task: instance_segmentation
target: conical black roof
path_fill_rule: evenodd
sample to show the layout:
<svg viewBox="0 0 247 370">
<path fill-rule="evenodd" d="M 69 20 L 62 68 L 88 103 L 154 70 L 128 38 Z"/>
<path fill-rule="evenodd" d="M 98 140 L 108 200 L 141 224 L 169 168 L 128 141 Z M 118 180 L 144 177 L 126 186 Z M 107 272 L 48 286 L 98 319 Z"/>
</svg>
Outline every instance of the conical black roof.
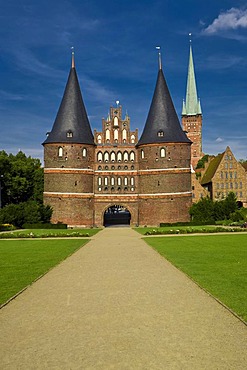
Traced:
<svg viewBox="0 0 247 370">
<path fill-rule="evenodd" d="M 189 143 L 191 142 L 186 135 L 182 129 L 177 115 L 169 92 L 162 69 L 160 67 L 158 74 L 156 85 L 152 101 L 144 129 L 137 146 L 144 144 L 161 143 L 185 142 Z"/>
<path fill-rule="evenodd" d="M 82 97 L 77 75 L 76 71 L 73 66 L 70 71 L 70 72 L 65 90 L 62 101 L 60 106 L 54 123 L 51 131 L 46 139 L 43 144 L 52 143 L 71 143 L 90 144 L 94 145 L 94 139 Z"/>
</svg>

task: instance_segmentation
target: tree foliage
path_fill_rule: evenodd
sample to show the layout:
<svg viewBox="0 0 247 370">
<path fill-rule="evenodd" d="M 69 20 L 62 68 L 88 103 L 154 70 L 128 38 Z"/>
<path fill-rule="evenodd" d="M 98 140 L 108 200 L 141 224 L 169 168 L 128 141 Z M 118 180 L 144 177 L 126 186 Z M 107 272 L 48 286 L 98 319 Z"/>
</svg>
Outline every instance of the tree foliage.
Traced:
<svg viewBox="0 0 247 370">
<path fill-rule="evenodd" d="M 52 214 L 52 210 L 50 206 L 41 204 L 35 201 L 30 200 L 26 202 L 22 202 L 18 204 L 10 204 L 6 206 L 0 210 L 0 224 L 11 224 L 15 226 L 20 228 L 25 223 L 31 224 L 38 223 L 49 223 Z"/>
<path fill-rule="evenodd" d="M 199 160 L 197 164 L 196 169 L 205 168 L 205 162 L 208 162 L 209 155 L 207 154 L 205 155 Z"/>
<path fill-rule="evenodd" d="M 0 151 L 0 169 L 1 191 L 2 208 L 0 210 L 0 224 L 12 224 L 17 227 L 21 227 L 25 223 L 45 223 L 50 222 L 52 211 L 51 207 L 43 204 L 43 170 L 39 159 L 35 159 L 29 156 L 27 157 L 24 153 L 20 151 L 16 155 L 8 154 L 4 151 Z"/>
<path fill-rule="evenodd" d="M 218 220 L 231 219 L 231 215 L 237 211 L 237 200 L 236 195 L 232 192 L 230 192 L 227 197 L 223 200 L 219 201 L 214 201 L 209 198 L 203 198 L 196 203 L 191 206 L 190 210 L 190 214 L 193 220 L 198 221 L 208 221 L 213 220 L 217 221 Z"/>
<path fill-rule="evenodd" d="M 1 191 L 2 199 L 2 206 L 10 204 L 16 204 L 30 200 L 35 200 L 42 204 L 43 198 L 43 170 L 39 159 L 35 159 L 29 156 L 27 157 L 23 152 L 19 151 L 16 155 L 8 154 L 4 151 L 0 151 L 0 170 L 2 193 Z"/>
</svg>

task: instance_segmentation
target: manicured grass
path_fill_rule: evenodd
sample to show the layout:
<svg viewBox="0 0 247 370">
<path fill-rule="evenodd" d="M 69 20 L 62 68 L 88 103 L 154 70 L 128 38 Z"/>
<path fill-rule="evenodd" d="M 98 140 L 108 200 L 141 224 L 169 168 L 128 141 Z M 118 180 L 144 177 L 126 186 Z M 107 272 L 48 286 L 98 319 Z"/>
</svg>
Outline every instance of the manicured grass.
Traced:
<svg viewBox="0 0 247 370">
<path fill-rule="evenodd" d="M 18 230 L 13 232 L 9 232 L 1 233 L 0 235 L 0 239 L 3 238 L 36 238 L 57 237 L 89 237 L 94 235 L 102 229 L 98 229 L 94 228 L 96 229 L 32 229 Z"/>
<path fill-rule="evenodd" d="M 36 279 L 84 245 L 88 240 L 79 239 L 81 240 L 69 239 L 71 240 L 0 240 L 0 305 L 27 286 Z"/>
<path fill-rule="evenodd" d="M 177 267 L 187 274 L 202 287 L 220 300 L 247 322 L 247 235 L 240 234 L 228 235 L 188 236 L 172 237 L 151 237 L 143 239 Z"/>
</svg>

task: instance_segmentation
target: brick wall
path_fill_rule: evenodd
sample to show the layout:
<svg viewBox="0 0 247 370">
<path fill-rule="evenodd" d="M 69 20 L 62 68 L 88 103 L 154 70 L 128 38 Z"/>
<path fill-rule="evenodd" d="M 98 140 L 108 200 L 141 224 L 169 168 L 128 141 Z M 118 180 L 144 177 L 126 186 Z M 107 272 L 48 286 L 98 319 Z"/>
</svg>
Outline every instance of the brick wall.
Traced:
<svg viewBox="0 0 247 370">
<path fill-rule="evenodd" d="M 95 147 L 91 145 L 73 144 L 59 144 L 44 144 L 44 167 L 47 168 L 92 168 L 94 164 L 94 157 Z M 86 156 L 83 156 L 83 150 L 86 149 Z M 62 148 L 61 153 L 63 155 L 59 155 L 59 148 Z"/>
<path fill-rule="evenodd" d="M 93 226 L 93 222 L 94 206 L 93 198 L 87 198 L 64 195 L 55 195 L 53 196 L 44 194 L 44 203 L 49 205 L 53 208 L 52 223 L 62 222 L 72 226 L 82 226 L 89 227 Z"/>
</svg>

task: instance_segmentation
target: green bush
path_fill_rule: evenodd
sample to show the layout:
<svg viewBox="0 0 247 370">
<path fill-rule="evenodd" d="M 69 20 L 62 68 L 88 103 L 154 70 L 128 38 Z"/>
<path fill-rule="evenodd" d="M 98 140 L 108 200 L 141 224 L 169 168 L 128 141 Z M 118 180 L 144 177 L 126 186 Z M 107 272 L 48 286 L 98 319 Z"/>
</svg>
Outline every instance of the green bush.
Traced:
<svg viewBox="0 0 247 370">
<path fill-rule="evenodd" d="M 67 229 L 67 224 L 57 223 L 58 224 L 44 223 L 40 223 L 34 224 L 30 223 L 26 223 L 22 225 L 22 228 L 27 229 Z"/>
<path fill-rule="evenodd" d="M 3 224 L 1 225 L 0 226 L 0 231 L 11 231 L 16 229 L 17 228 L 10 224 Z"/>
<path fill-rule="evenodd" d="M 240 210 L 239 210 L 235 211 L 236 212 L 230 214 L 230 219 L 233 223 L 234 222 L 244 221 L 244 219 L 243 215 Z"/>
<path fill-rule="evenodd" d="M 189 222 L 185 222 L 169 223 L 160 223 L 160 227 L 173 226 L 196 226 L 211 225 L 215 225 L 215 220 L 211 219 L 211 220 L 204 221 L 200 221 L 194 220 Z"/>
<path fill-rule="evenodd" d="M 216 220 L 214 221 L 223 220 L 228 220 L 231 218 L 231 214 L 235 213 L 237 210 L 237 202 L 236 195 L 232 192 L 230 192 L 227 197 L 223 200 L 219 201 L 214 201 L 209 198 L 204 198 L 200 199 L 197 203 L 193 204 L 189 211 L 193 221 L 199 221 L 208 222 L 208 220 Z"/>
<path fill-rule="evenodd" d="M 5 223 L 11 224 L 17 227 L 17 228 L 21 228 L 25 223 L 34 223 L 49 222 L 52 214 L 52 210 L 50 206 L 45 206 L 35 201 L 29 201 L 27 202 L 22 202 L 18 204 L 10 204 L 4 207 L 0 211 L 0 224 L 7 224 Z"/>
</svg>

